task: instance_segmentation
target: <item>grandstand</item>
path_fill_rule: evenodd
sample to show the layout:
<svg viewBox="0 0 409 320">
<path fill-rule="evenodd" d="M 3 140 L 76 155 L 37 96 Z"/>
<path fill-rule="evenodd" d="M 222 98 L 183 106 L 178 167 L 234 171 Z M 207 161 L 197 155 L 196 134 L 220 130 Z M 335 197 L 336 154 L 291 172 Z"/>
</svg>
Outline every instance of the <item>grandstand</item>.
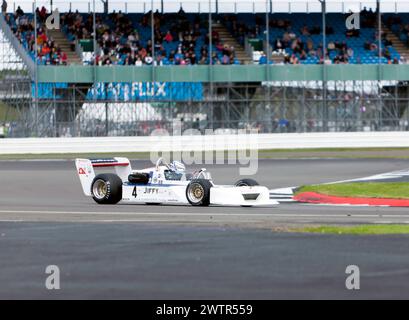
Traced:
<svg viewBox="0 0 409 320">
<path fill-rule="evenodd" d="M 185 128 L 216 129 L 233 131 L 244 128 L 256 128 L 264 132 L 409 130 L 409 89 L 408 85 L 409 29 L 409 1 L 364 1 L 351 4 L 343 0 L 272 1 L 243 2 L 231 0 L 217 1 L 152 1 L 133 3 L 114 1 L 37 1 L 34 6 L 31 1 L 9 1 L 0 21 L 2 27 L 1 44 L 2 55 L 0 97 L 12 111 L 21 115 L 17 119 L 0 119 L 10 136 L 76 136 L 149 134 L 150 130 L 160 127 L 170 128 L 177 119 L 182 120 Z M 56 7 L 60 16 L 60 28 L 49 30 L 45 22 Z M 360 13 L 360 27 L 348 30 L 345 22 L 352 10 Z"/>
<path fill-rule="evenodd" d="M 97 47 L 101 54 L 94 59 L 87 54 L 83 55 L 84 47 L 92 48 L 93 18 L 91 14 L 75 12 L 62 13 L 61 18 L 62 26 L 60 31 L 45 31 L 44 22 L 47 16 L 47 9 L 43 7 L 38 12 L 39 17 L 37 29 L 37 36 L 39 40 L 39 52 L 36 63 L 45 65 L 88 64 L 107 65 L 111 64 L 126 65 L 181 65 L 210 64 L 208 29 L 208 18 L 206 14 L 184 13 L 183 8 L 177 13 L 155 13 L 154 45 L 152 41 L 152 31 L 150 25 L 150 14 L 124 13 L 97 14 Z M 314 64 L 323 63 L 322 42 L 321 14 L 279 13 L 269 23 L 269 43 L 275 52 L 280 51 L 283 57 L 288 57 L 281 62 L 291 64 Z M 348 32 L 345 27 L 346 15 L 341 13 L 331 13 L 326 16 L 330 21 L 327 25 L 328 57 L 332 63 L 378 64 L 377 27 L 377 13 L 365 8 L 361 13 L 363 18 L 361 30 Z M 227 36 L 230 41 L 238 44 L 237 49 L 242 49 L 247 41 L 264 40 L 267 29 L 266 21 L 262 14 L 241 13 L 233 15 L 225 14 L 216 14 L 214 19 L 223 23 L 216 24 Z M 34 61 L 35 57 L 34 45 L 34 31 L 31 27 L 34 20 L 32 13 L 26 13 L 20 8 L 16 13 L 6 14 L 6 20 L 14 33 Z M 236 48 L 223 40 L 213 26 L 212 37 L 212 64 L 230 64 L 255 63 L 266 64 L 268 59 L 252 61 L 247 58 L 239 60 L 236 55 Z M 384 34 L 381 43 L 381 63 L 401 63 L 401 56 L 394 47 L 389 35 Z M 408 41 L 407 34 L 400 32 L 401 24 L 387 16 L 385 18 L 393 33 L 404 43 Z M 82 56 L 78 57 L 75 53 L 82 51 Z"/>
</svg>

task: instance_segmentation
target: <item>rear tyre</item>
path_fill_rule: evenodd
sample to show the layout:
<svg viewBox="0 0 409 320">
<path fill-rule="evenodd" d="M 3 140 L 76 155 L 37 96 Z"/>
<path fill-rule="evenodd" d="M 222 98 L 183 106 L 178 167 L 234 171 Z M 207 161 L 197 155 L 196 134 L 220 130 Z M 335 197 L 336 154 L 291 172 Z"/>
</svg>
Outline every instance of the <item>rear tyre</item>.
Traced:
<svg viewBox="0 0 409 320">
<path fill-rule="evenodd" d="M 92 183 L 91 188 L 91 193 L 94 200 L 96 202 L 99 204 L 117 204 L 122 198 L 122 181 L 117 175 L 113 174 L 100 174 L 95 177 Z"/>
<path fill-rule="evenodd" d="M 242 179 L 238 181 L 235 184 L 235 186 L 239 187 L 244 186 L 258 186 L 259 184 L 258 182 L 252 179 Z"/>
<path fill-rule="evenodd" d="M 189 203 L 193 206 L 209 206 L 210 202 L 210 190 L 212 186 L 211 182 L 209 180 L 201 179 L 195 179 L 190 182 L 186 189 L 186 196 Z"/>
</svg>

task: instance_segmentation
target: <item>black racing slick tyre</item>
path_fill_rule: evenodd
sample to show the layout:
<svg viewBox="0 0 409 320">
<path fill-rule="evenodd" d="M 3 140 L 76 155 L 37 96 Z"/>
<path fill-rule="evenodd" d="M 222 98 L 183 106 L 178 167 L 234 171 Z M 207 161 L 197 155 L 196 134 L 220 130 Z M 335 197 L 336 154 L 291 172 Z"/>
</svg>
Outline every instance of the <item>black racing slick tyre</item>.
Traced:
<svg viewBox="0 0 409 320">
<path fill-rule="evenodd" d="M 91 188 L 91 193 L 94 200 L 96 202 L 99 204 L 117 204 L 122 198 L 122 181 L 117 175 L 113 174 L 100 174 L 95 177 L 92 183 Z"/>
<path fill-rule="evenodd" d="M 210 202 L 210 190 L 212 186 L 211 182 L 209 180 L 201 179 L 195 179 L 190 182 L 186 189 L 186 196 L 189 203 L 193 206 L 209 206 Z"/>
<path fill-rule="evenodd" d="M 238 181 L 235 184 L 235 186 L 239 187 L 242 186 L 258 186 L 259 184 L 258 182 L 252 179 L 242 179 Z"/>
</svg>

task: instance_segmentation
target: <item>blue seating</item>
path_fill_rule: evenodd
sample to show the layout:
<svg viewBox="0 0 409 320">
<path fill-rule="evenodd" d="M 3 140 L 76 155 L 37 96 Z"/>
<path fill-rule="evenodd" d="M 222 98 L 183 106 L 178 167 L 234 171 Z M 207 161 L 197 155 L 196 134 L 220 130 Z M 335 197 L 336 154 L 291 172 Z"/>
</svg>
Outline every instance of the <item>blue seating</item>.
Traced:
<svg viewBox="0 0 409 320">
<path fill-rule="evenodd" d="M 307 52 L 307 57 L 299 62 L 303 64 L 316 64 L 320 62 L 320 58 L 315 51 L 322 50 L 323 37 L 321 28 L 322 16 L 318 13 L 307 14 L 303 13 L 278 13 L 270 15 L 271 26 L 269 30 L 269 41 L 272 46 L 277 39 L 281 39 L 286 31 L 292 31 L 304 44 L 305 49 L 307 42 L 312 42 L 314 53 Z M 360 28 L 359 37 L 350 37 L 346 36 L 345 15 L 330 12 L 327 16 L 327 24 L 334 32 L 327 34 L 327 44 L 331 42 L 346 43 L 347 47 L 353 49 L 353 54 L 349 57 L 348 62 L 354 64 L 360 63 L 369 64 L 379 63 L 378 50 L 364 50 L 364 44 L 368 42 L 377 44 L 376 35 L 376 28 Z M 238 13 L 240 14 L 220 14 L 213 19 L 222 21 L 225 25 L 236 38 L 239 43 L 244 44 L 245 34 L 264 41 L 266 33 L 265 14 Z M 201 49 L 205 46 L 208 29 L 206 24 L 208 19 L 207 14 L 184 14 L 185 19 L 193 26 L 196 20 L 200 20 L 200 34 L 196 41 L 194 51 L 198 62 L 201 58 Z M 151 27 L 142 25 L 143 14 L 131 13 L 126 16 L 130 19 L 133 28 L 137 30 L 140 38 L 140 44 L 145 48 L 151 38 Z M 180 43 L 177 35 L 173 34 L 173 42 L 162 41 L 163 51 L 157 50 L 156 55 L 163 55 L 162 64 L 168 64 L 172 63 L 169 58 L 172 52 L 177 52 Z M 162 34 L 170 30 L 177 17 L 173 14 L 166 14 L 160 27 Z M 391 29 L 403 42 L 408 43 L 408 32 L 403 31 L 400 24 L 392 23 Z M 21 32 L 20 40 L 26 51 L 30 49 L 27 40 L 32 36 L 32 32 Z M 98 14 L 104 23 L 114 30 L 116 26 L 109 15 Z M 316 26 L 320 28 L 318 34 L 302 35 L 301 30 L 306 25 L 310 31 Z M 77 37 L 70 32 L 68 26 L 63 25 L 62 29 L 71 43 Z M 390 45 L 388 49 L 391 59 L 400 60 L 400 54 Z M 238 24 L 245 25 L 245 32 L 239 33 L 235 32 L 233 24 L 234 18 Z M 116 60 L 117 64 L 125 64 L 126 54 L 119 54 Z M 15 17 L 10 15 L 9 23 L 13 31 L 17 29 Z M 220 62 L 223 58 L 223 54 L 213 45 L 213 51 Z M 400 14 L 401 22 L 409 25 L 409 14 Z M 285 28 L 279 27 L 273 21 L 288 21 L 289 26 Z M 338 58 L 339 54 L 338 50 L 329 52 L 330 59 L 334 61 Z M 39 59 L 38 64 L 45 64 L 50 59 L 49 55 Z M 384 23 L 388 21 L 396 15 L 390 14 L 383 14 Z M 239 60 L 235 58 L 230 60 L 230 64 L 240 64 Z M 293 50 L 287 47 L 285 50 L 288 55 L 294 54 Z M 127 38 L 121 37 L 120 44 L 126 44 Z M 381 63 L 389 63 L 388 59 L 381 57 Z M 81 14 L 85 22 L 90 14 Z M 28 20 L 33 21 L 33 14 L 27 14 Z M 386 45 L 382 44 L 381 51 L 385 50 Z M 30 56 L 34 59 L 35 54 L 31 51 Z M 204 57 L 206 62 L 209 63 L 209 57 Z M 296 57 L 300 58 L 300 54 L 296 53 Z M 184 59 L 183 54 L 180 58 Z"/>
<path fill-rule="evenodd" d="M 295 33 L 296 37 L 300 39 L 305 45 L 308 41 L 312 41 L 314 49 L 322 48 L 323 39 L 322 30 L 322 15 L 319 13 L 312 13 L 308 14 L 302 13 L 276 13 L 270 15 L 269 42 L 273 47 L 276 39 L 281 39 L 286 31 Z M 327 26 L 332 28 L 333 34 L 327 32 L 326 39 L 326 43 L 334 42 L 345 42 L 348 48 L 353 49 L 353 56 L 349 58 L 349 63 L 357 64 L 358 62 L 371 64 L 378 63 L 377 52 L 368 51 L 364 49 L 364 44 L 368 41 L 377 44 L 375 38 L 376 28 L 367 28 L 361 27 L 359 37 L 347 37 L 345 23 L 345 15 L 336 13 L 329 13 L 327 16 Z M 236 24 L 244 24 L 248 36 L 257 38 L 261 40 L 265 40 L 266 31 L 264 14 L 257 14 L 242 13 L 235 15 L 229 15 L 235 19 L 224 18 L 227 27 L 233 34 L 235 33 L 232 20 L 236 19 Z M 320 28 L 320 34 L 302 35 L 301 30 L 306 25 L 310 31 L 316 26 Z M 307 59 L 299 61 L 300 63 L 307 64 L 319 63 L 319 59 L 315 56 L 309 55 Z M 392 47 L 388 47 L 392 59 L 400 60 L 400 54 Z M 289 22 L 289 28 L 280 28 L 272 23 L 280 20 Z M 333 61 L 337 56 L 337 52 L 333 51 L 329 55 Z M 288 55 L 294 54 L 290 47 L 285 49 Z M 407 34 L 403 34 L 400 39 L 407 42 Z M 244 37 L 236 37 L 244 45 Z M 404 14 L 408 23 L 409 25 L 409 15 Z M 388 60 L 383 58 L 381 63 L 388 63 Z M 400 30 L 395 25 L 394 30 Z M 260 21 L 257 27 L 256 20 Z M 381 50 L 385 49 L 383 44 Z M 296 54 L 298 58 L 301 56 Z"/>
</svg>

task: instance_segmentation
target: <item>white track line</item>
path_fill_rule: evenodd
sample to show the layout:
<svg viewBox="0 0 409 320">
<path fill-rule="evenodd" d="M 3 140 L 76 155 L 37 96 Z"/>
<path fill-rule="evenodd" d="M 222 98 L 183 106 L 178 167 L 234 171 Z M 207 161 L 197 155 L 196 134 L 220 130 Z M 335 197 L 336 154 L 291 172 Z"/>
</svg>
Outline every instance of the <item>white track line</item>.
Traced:
<svg viewBox="0 0 409 320">
<path fill-rule="evenodd" d="M 364 182 L 369 181 L 380 180 L 378 181 L 389 179 L 400 178 L 409 175 L 409 169 L 406 169 L 402 170 L 390 172 L 378 174 L 366 177 L 353 179 L 343 180 L 338 181 L 334 182 L 324 183 L 324 185 L 333 184 L 345 183 L 350 182 Z"/>
</svg>

